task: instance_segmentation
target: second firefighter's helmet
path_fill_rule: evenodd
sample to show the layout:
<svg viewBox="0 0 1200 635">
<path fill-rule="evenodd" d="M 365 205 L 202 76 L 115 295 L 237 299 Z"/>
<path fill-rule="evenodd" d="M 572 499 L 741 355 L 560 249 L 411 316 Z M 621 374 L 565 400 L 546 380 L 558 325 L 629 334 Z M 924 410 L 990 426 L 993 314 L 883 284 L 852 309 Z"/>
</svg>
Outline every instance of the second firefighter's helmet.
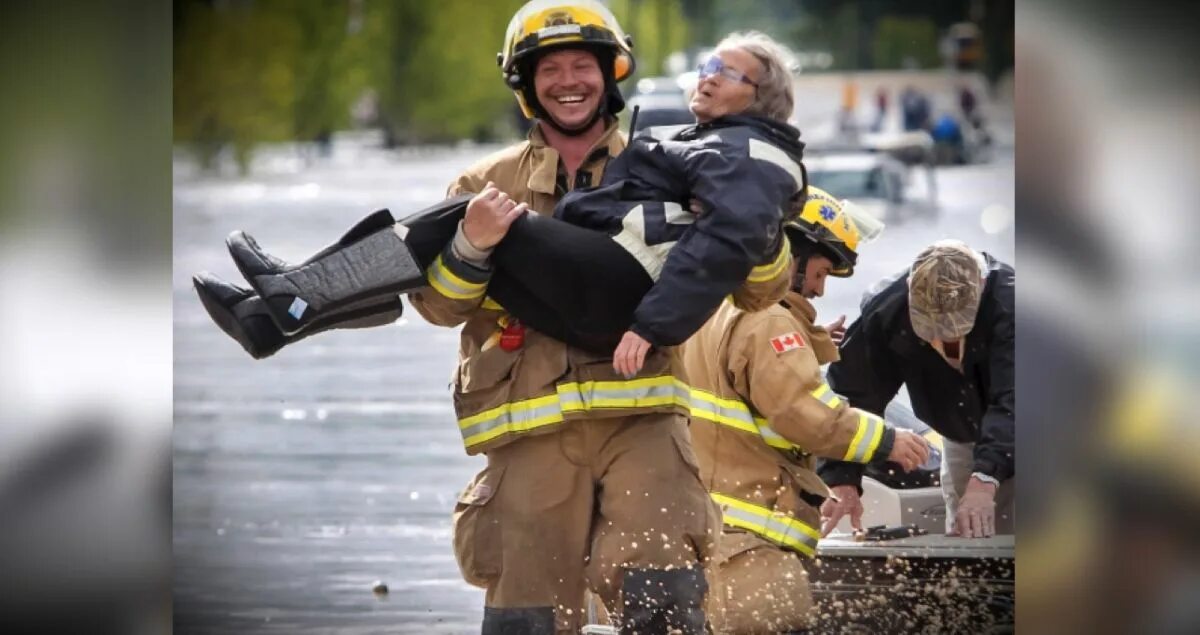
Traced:
<svg viewBox="0 0 1200 635">
<path fill-rule="evenodd" d="M 883 230 L 883 224 L 846 200 L 840 201 L 824 190 L 809 184 L 807 200 L 799 216 L 785 225 L 790 241 L 809 241 L 815 244 L 819 252 L 828 257 L 833 263 L 833 269 L 829 274 L 838 277 L 849 277 L 853 274 L 857 259 L 857 253 L 860 245 L 873 239 Z"/>
<path fill-rule="evenodd" d="M 632 52 L 632 38 L 626 35 L 609 9 L 595 0 L 531 0 L 519 9 L 510 22 L 506 33 L 503 50 L 497 56 L 506 84 L 513 90 L 522 111 L 528 118 L 541 115 L 532 84 L 536 61 L 542 54 L 558 48 L 585 48 L 596 53 L 606 77 L 607 111 L 614 114 L 624 108 L 624 102 L 614 84 L 633 74 L 635 62 Z"/>
</svg>

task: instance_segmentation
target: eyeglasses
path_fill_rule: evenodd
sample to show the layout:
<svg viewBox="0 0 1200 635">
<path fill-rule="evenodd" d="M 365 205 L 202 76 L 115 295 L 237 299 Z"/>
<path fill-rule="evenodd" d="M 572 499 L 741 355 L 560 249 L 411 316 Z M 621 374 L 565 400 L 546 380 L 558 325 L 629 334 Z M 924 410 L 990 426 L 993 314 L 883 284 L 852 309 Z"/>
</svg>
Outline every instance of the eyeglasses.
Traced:
<svg viewBox="0 0 1200 635">
<path fill-rule="evenodd" d="M 720 58 L 714 55 L 698 66 L 698 75 L 700 80 L 705 79 L 715 74 L 719 74 L 722 77 L 731 81 L 745 83 L 757 88 L 758 84 L 748 78 L 746 74 L 742 72 L 726 66 Z"/>
</svg>

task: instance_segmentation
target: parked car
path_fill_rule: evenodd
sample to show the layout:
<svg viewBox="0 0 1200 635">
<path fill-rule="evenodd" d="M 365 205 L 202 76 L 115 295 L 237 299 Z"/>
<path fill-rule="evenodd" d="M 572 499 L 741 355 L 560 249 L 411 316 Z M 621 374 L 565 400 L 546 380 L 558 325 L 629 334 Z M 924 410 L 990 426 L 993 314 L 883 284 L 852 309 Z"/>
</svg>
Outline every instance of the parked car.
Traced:
<svg viewBox="0 0 1200 635">
<path fill-rule="evenodd" d="M 878 220 L 889 222 L 916 215 L 936 211 L 936 188 L 933 171 L 928 166 L 914 169 L 924 173 L 924 182 L 914 183 L 913 170 L 890 154 L 882 152 L 856 152 L 842 154 L 819 154 L 807 156 L 804 161 L 811 184 L 826 190 L 837 197 L 847 199 Z"/>
<path fill-rule="evenodd" d="M 683 86 L 678 78 L 661 76 L 656 77 L 647 77 L 638 80 L 634 88 L 634 96 L 654 94 L 659 95 L 667 95 L 674 94 L 683 97 L 685 93 Z"/>
<path fill-rule="evenodd" d="M 636 95 L 629 100 L 627 105 L 628 111 L 632 114 L 634 107 L 638 108 L 636 127 L 631 133 L 648 127 L 655 126 L 687 125 L 695 122 L 695 118 L 688 108 L 688 104 L 682 93 L 651 93 Z"/>
</svg>

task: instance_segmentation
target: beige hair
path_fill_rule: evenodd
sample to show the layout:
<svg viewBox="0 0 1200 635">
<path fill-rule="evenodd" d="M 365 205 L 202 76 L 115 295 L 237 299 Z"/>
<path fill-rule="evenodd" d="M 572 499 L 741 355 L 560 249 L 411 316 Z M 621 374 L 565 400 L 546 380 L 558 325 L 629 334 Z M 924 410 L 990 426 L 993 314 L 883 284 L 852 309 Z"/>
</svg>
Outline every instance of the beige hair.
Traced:
<svg viewBox="0 0 1200 635">
<path fill-rule="evenodd" d="M 794 84 L 791 69 L 794 57 L 791 52 L 784 46 L 766 34 L 756 31 L 732 32 L 719 42 L 716 49 L 740 49 L 749 53 L 757 59 L 762 68 L 754 102 L 743 112 L 750 114 L 766 116 L 785 123 L 791 118 L 794 108 Z"/>
</svg>

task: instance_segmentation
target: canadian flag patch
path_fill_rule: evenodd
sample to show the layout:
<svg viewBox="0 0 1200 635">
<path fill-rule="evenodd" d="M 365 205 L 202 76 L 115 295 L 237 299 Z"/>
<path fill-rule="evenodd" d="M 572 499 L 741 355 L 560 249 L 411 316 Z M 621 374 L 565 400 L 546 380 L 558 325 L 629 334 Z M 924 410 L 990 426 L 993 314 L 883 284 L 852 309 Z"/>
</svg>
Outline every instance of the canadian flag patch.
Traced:
<svg viewBox="0 0 1200 635">
<path fill-rule="evenodd" d="M 799 332 L 790 332 L 773 338 L 769 341 L 775 353 L 783 353 L 792 350 L 806 347 L 804 340 Z"/>
</svg>

